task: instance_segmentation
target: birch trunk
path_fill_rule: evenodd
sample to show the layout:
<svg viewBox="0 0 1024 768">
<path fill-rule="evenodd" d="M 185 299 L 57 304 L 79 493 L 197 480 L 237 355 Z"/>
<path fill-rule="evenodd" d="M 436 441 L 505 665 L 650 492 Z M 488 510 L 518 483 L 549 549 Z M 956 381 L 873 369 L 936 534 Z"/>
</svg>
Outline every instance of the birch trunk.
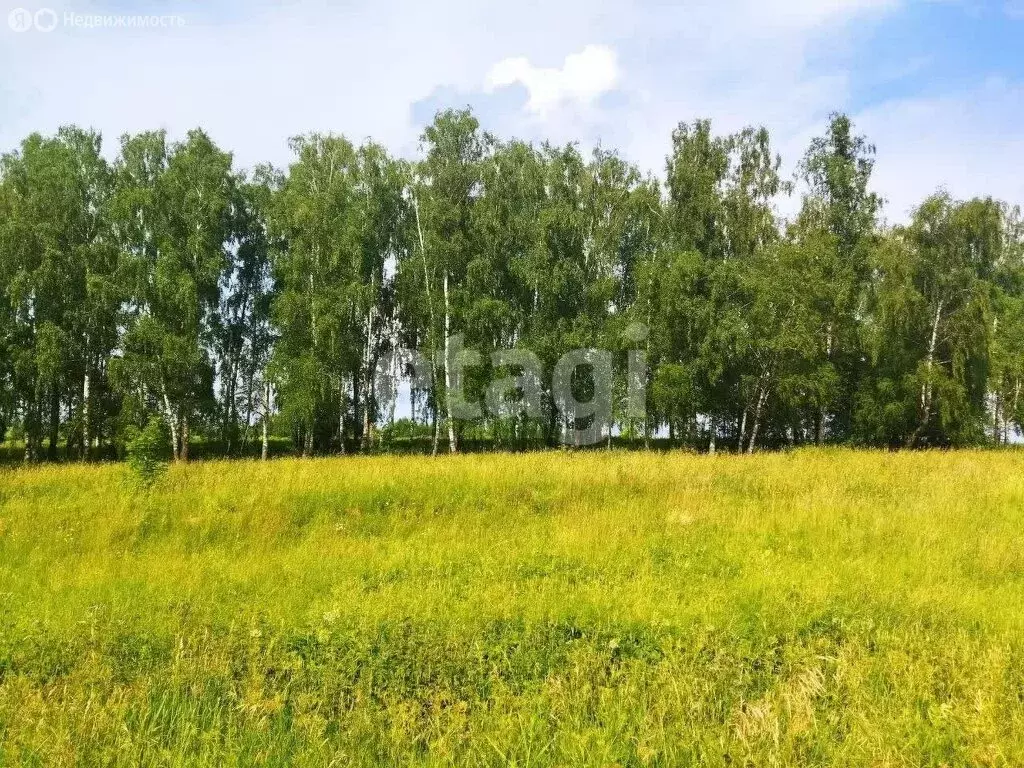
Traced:
<svg viewBox="0 0 1024 768">
<path fill-rule="evenodd" d="M 345 421 L 346 411 L 344 378 L 341 377 L 339 387 L 339 435 L 340 451 L 343 456 L 346 452 L 345 435 Z"/>
<path fill-rule="evenodd" d="M 747 450 L 748 455 L 753 454 L 755 450 L 758 433 L 759 432 L 760 418 L 763 406 L 767 400 L 768 390 L 766 385 L 759 387 L 759 391 L 754 413 L 752 428 Z"/>
<path fill-rule="evenodd" d="M 82 389 L 82 430 L 81 435 L 82 439 L 81 456 L 82 461 L 86 461 L 89 459 L 90 427 L 90 358 L 88 353 L 89 345 L 89 338 L 86 334 L 85 341 L 85 347 L 86 351 L 84 365 Z"/>
<path fill-rule="evenodd" d="M 446 419 L 450 454 L 458 453 L 458 445 L 454 422 L 451 411 L 451 393 L 452 385 L 450 351 L 450 314 L 449 291 L 449 277 L 446 269 L 444 277 L 443 287 L 444 291 L 444 344 L 445 366 L 445 403 Z"/>
<path fill-rule="evenodd" d="M 183 463 L 187 463 L 189 459 L 189 448 L 190 442 L 189 421 L 187 413 L 183 413 L 181 420 L 181 441 L 180 458 Z"/>
<path fill-rule="evenodd" d="M 271 386 L 268 381 L 264 386 L 264 409 L 262 429 L 262 435 L 261 458 L 264 462 L 268 459 L 269 447 L 269 421 L 271 409 Z"/>
<path fill-rule="evenodd" d="M 35 459 L 33 447 L 34 432 L 35 428 L 34 422 L 33 407 L 35 399 L 26 404 L 25 413 L 26 430 L 24 459 L 25 463 L 30 463 Z"/>
<path fill-rule="evenodd" d="M 431 342 L 431 364 L 434 381 L 433 387 L 436 394 L 437 369 L 436 348 L 434 333 L 436 327 L 434 307 L 432 296 L 428 264 L 425 249 L 425 245 L 419 213 L 418 201 L 414 194 L 412 199 L 422 260 L 424 275 L 424 282 L 428 306 L 428 314 L 430 326 L 429 335 Z M 437 456 L 439 448 L 438 404 L 435 396 L 435 406 L 433 410 L 433 434 L 432 455 Z"/>
<path fill-rule="evenodd" d="M 827 408 L 823 405 L 816 416 L 815 431 L 815 441 L 818 446 L 822 445 L 824 441 L 825 426 L 827 422 Z M 826 336 L 826 360 L 831 361 L 833 353 L 833 328 L 830 322 L 827 327 Z"/>
<path fill-rule="evenodd" d="M 993 434 L 994 442 L 997 446 L 1002 442 L 1002 430 L 1000 426 L 1000 407 L 1002 400 L 1001 389 L 1006 380 L 1000 381 L 1000 387 L 992 390 L 993 414 Z M 992 338 L 997 338 L 999 320 L 998 316 L 993 319 Z"/>
<path fill-rule="evenodd" d="M 374 312 L 372 303 L 367 312 L 367 331 L 364 355 L 364 370 L 366 379 L 364 387 L 364 401 L 362 447 L 364 451 L 370 448 L 373 442 L 371 411 L 374 406 L 373 400 L 374 394 L 374 378 L 372 368 L 372 348 Z M 375 288 L 375 275 L 371 279 L 371 294 Z"/>
<path fill-rule="evenodd" d="M 85 373 L 83 377 L 82 398 L 82 446 L 81 455 L 83 461 L 87 461 L 89 457 L 89 446 L 91 437 L 89 421 L 90 417 L 90 377 L 87 361 Z"/>
<path fill-rule="evenodd" d="M 399 358 L 397 352 L 393 352 L 391 358 L 392 363 L 391 378 L 391 394 L 389 406 L 389 411 L 388 424 L 394 426 L 398 396 L 397 392 L 399 376 Z M 410 387 L 411 420 L 415 423 L 416 418 L 415 413 L 415 400 L 413 396 L 412 388 Z"/>
<path fill-rule="evenodd" d="M 1001 442 L 1001 437 L 1002 431 L 1000 425 L 1000 405 L 1001 399 L 998 391 L 994 390 L 992 393 L 993 415 L 993 433 L 994 443 L 998 446 Z"/>
<path fill-rule="evenodd" d="M 932 325 L 926 361 L 926 380 L 922 383 L 921 402 L 921 422 L 908 439 L 907 448 L 913 447 L 922 433 L 927 427 L 930 421 L 933 401 L 932 374 L 939 327 L 944 304 L 944 300 L 940 299 L 938 303 Z"/>
<path fill-rule="evenodd" d="M 171 434 L 170 440 L 172 449 L 172 460 L 177 461 L 179 457 L 178 428 L 178 423 L 171 405 L 166 389 L 165 383 L 161 380 L 162 398 L 166 418 Z"/>
</svg>

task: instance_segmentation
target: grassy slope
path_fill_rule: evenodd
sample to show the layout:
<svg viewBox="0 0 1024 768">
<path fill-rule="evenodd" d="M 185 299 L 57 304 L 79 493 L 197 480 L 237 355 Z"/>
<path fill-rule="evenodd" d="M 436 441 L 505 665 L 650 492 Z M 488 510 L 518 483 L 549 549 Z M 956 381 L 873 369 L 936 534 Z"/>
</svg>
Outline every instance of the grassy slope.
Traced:
<svg viewBox="0 0 1024 768">
<path fill-rule="evenodd" d="M 131 491 L 119 466 L 0 471 L 0 764 L 377 764 L 396 762 L 535 765 L 1024 764 L 1024 453 L 905 454 L 801 452 L 748 458 L 599 453 L 215 463 L 175 467 L 152 494 Z"/>
</svg>

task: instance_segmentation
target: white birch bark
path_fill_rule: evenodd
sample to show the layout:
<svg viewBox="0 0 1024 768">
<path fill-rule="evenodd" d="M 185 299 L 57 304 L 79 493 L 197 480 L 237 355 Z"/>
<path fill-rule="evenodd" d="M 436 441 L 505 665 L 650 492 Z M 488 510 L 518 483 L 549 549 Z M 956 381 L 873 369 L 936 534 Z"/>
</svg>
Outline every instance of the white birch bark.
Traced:
<svg viewBox="0 0 1024 768">
<path fill-rule="evenodd" d="M 90 438 L 91 438 L 89 425 L 90 413 L 90 375 L 87 361 L 83 379 L 82 398 L 82 454 L 83 460 L 88 460 L 89 456 Z"/>
<path fill-rule="evenodd" d="M 454 422 L 451 411 L 451 398 L 452 384 L 450 350 L 450 314 L 449 291 L 449 272 L 445 270 L 443 283 L 444 299 L 444 345 L 445 367 L 445 401 L 446 419 L 450 453 L 454 454 L 458 452 L 458 447 Z"/>
</svg>

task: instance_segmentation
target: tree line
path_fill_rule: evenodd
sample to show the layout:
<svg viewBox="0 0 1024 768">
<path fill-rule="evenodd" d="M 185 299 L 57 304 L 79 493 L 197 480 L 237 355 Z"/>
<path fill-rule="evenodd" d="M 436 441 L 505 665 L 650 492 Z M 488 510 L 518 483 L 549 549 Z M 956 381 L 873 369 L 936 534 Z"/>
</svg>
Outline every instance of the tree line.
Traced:
<svg viewBox="0 0 1024 768">
<path fill-rule="evenodd" d="M 1024 232 L 1017 209 L 988 197 L 959 201 L 942 190 L 922 201 L 904 225 L 887 226 L 871 184 L 875 148 L 839 113 L 811 144 L 789 180 L 764 128 L 719 136 L 706 119 L 682 124 L 673 132 L 662 179 L 646 175 L 613 151 L 503 140 L 483 131 L 470 110 L 445 110 L 423 132 L 419 159 L 400 160 L 372 141 L 356 146 L 342 136 L 310 134 L 290 141 L 293 159 L 286 171 L 266 165 L 245 172 L 200 129 L 173 143 L 160 131 L 123 136 L 114 160 L 105 159 L 99 134 L 72 125 L 51 136 L 31 135 L 0 161 L 0 434 L 28 460 L 114 456 L 131 434 L 158 418 L 172 456 L 186 461 L 194 445 L 219 454 L 267 453 L 276 440 L 302 455 L 419 446 L 437 453 L 479 446 L 524 449 L 558 444 L 562 417 L 548 382 L 536 381 L 538 408 L 525 409 L 526 392 L 508 392 L 506 408 L 478 419 L 460 419 L 451 398 L 480 401 L 493 381 L 518 371 L 514 357 L 493 358 L 497 350 L 529 350 L 549 375 L 566 351 L 593 348 L 611 351 L 616 373 L 607 440 L 745 452 L 802 444 L 846 444 L 909 448 L 1007 443 L 1020 431 L 1024 412 Z M 645 355 L 643 413 L 627 408 L 627 358 L 638 349 Z M 455 383 L 452 338 L 480 354 Z M 782 196 L 796 196 L 798 212 L 784 219 L 777 211 Z M 408 416 L 396 419 L 399 382 L 405 382 Z M 573 380 L 582 400 L 591 389 L 585 371 Z"/>
</svg>

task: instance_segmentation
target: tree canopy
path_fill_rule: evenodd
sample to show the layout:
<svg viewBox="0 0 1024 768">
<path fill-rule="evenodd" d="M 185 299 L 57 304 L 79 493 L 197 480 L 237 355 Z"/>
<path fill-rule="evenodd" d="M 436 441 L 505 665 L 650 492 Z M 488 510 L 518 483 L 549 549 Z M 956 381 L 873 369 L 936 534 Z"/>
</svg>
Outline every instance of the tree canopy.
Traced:
<svg viewBox="0 0 1024 768">
<path fill-rule="evenodd" d="M 918 448 L 1011 443 L 1024 424 L 1024 226 L 1015 206 L 989 198 L 958 200 L 942 189 L 921 202 L 905 224 L 887 225 L 872 180 L 876 150 L 845 115 L 835 114 L 787 179 L 767 129 L 754 127 L 720 136 L 707 119 L 680 124 L 670 137 L 663 176 L 647 175 L 614 151 L 500 139 L 484 131 L 470 110 L 444 110 L 423 132 L 418 159 L 399 159 L 371 140 L 357 146 L 342 136 L 309 134 L 291 140 L 292 164 L 244 171 L 200 129 L 173 143 L 160 130 L 122 137 L 114 159 L 105 158 L 99 134 L 69 125 L 52 136 L 33 134 L 0 159 L 0 438 L 27 460 L 121 456 L 127 437 L 160 419 L 169 456 L 267 454 L 270 445 L 304 454 L 409 449 L 453 452 L 485 446 L 512 451 L 561 444 L 583 423 L 565 401 L 610 400 L 609 414 L 589 422 L 605 442 L 747 452 L 809 443 Z M 789 217 L 778 212 L 787 196 L 798 203 Z M 563 361 L 577 349 L 586 352 L 568 369 Z M 560 376 L 571 394 L 555 391 Z"/>
</svg>

